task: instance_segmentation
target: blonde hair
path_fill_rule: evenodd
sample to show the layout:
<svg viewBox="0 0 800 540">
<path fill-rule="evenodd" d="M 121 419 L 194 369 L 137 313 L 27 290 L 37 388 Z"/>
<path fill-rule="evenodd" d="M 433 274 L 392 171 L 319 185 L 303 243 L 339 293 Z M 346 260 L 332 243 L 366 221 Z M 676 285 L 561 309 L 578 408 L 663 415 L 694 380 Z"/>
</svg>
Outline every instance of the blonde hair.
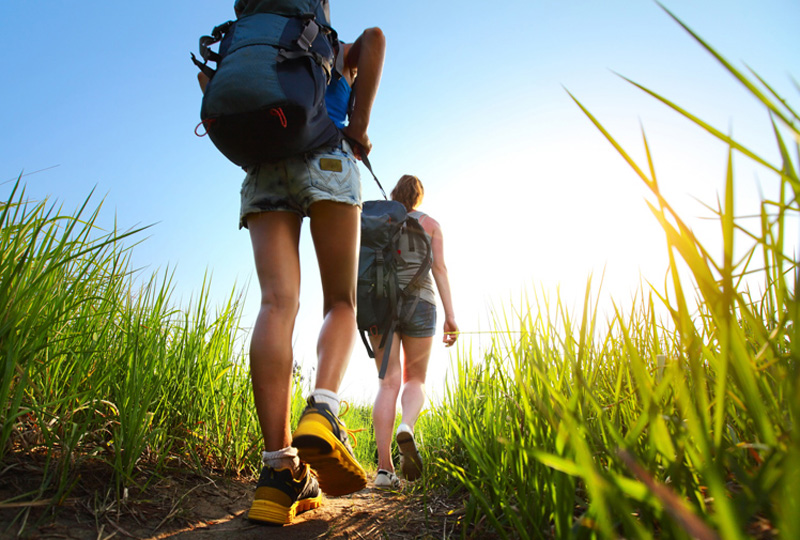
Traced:
<svg viewBox="0 0 800 540">
<path fill-rule="evenodd" d="M 390 195 L 391 199 L 402 203 L 409 212 L 420 205 L 424 196 L 424 188 L 418 177 L 411 175 L 403 175 L 398 181 Z"/>
</svg>

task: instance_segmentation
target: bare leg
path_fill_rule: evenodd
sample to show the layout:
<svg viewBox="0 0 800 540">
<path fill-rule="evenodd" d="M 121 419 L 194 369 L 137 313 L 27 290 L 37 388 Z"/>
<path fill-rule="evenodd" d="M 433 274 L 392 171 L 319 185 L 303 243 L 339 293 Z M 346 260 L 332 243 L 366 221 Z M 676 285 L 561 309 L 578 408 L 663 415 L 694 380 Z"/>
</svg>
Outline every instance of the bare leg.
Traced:
<svg viewBox="0 0 800 540">
<path fill-rule="evenodd" d="M 292 335 L 299 303 L 300 271 L 298 248 L 301 220 L 296 214 L 287 212 L 265 212 L 248 216 L 248 226 L 254 253 L 256 270 L 261 290 L 261 305 L 252 335 L 250 350 L 251 373 L 255 403 L 266 451 L 276 451 L 290 446 L 289 419 L 293 357 L 292 348 Z"/>
<path fill-rule="evenodd" d="M 394 426 L 396 415 L 397 400 L 400 389 L 402 372 L 400 362 L 400 336 L 395 334 L 392 344 L 387 370 L 384 379 L 379 381 L 378 391 L 373 408 L 373 420 L 378 457 L 378 468 L 393 472 L 395 472 L 391 454 L 391 444 L 394 434 Z M 375 355 L 376 366 L 379 371 L 383 359 L 384 349 L 379 349 L 380 336 L 369 336 Z"/>
<path fill-rule="evenodd" d="M 321 201 L 310 205 L 311 230 L 319 265 L 323 292 L 324 318 L 317 345 L 318 363 L 315 390 L 337 393 L 355 344 L 357 325 L 355 315 L 357 266 L 360 231 L 360 207 L 328 201 Z M 330 496 L 346 495 L 362 489 L 366 484 L 366 474 L 354 455 L 347 439 L 348 435 L 342 422 L 338 419 L 331 402 L 316 401 L 306 408 L 293 435 L 293 445 L 298 449 L 299 457 L 317 471 L 319 487 Z M 317 392 L 317 397 L 331 399 L 330 395 L 322 396 Z"/>
<path fill-rule="evenodd" d="M 324 320 L 320 333 L 317 346 L 318 364 L 315 388 L 337 392 L 346 369 L 355 344 L 357 329 L 355 313 L 358 254 L 360 239 L 360 207 L 328 201 L 320 201 L 310 206 L 311 230 L 320 269 L 323 293 L 323 308 Z"/>
<path fill-rule="evenodd" d="M 403 383 L 401 399 L 402 415 L 401 422 L 406 424 L 413 428 L 425 402 L 426 397 L 424 388 L 428 364 L 430 358 L 433 341 L 432 337 L 423 338 L 403 336 L 402 340 L 404 361 L 403 362 Z"/>
</svg>

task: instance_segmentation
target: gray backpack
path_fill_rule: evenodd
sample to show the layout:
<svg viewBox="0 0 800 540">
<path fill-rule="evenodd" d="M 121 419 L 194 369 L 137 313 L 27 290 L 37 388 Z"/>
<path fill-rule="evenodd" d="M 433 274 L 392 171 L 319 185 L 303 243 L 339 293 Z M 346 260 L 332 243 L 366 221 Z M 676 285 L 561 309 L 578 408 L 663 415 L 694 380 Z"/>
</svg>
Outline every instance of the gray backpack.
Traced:
<svg viewBox="0 0 800 540">
<path fill-rule="evenodd" d="M 380 346 L 384 351 L 379 377 L 383 378 L 386 371 L 394 333 L 401 321 L 401 311 L 413 313 L 420 296 L 420 284 L 423 277 L 430 271 L 432 263 L 432 250 L 430 240 L 418 220 L 408 214 L 403 203 L 389 200 L 378 200 L 364 202 L 361 218 L 361 242 L 359 260 L 357 292 L 357 322 L 360 334 L 370 358 L 376 358 L 366 334 L 382 336 Z M 407 286 L 401 288 L 398 281 L 398 262 L 400 255 L 400 239 L 405 234 L 407 238 L 409 249 L 423 251 L 422 262 L 419 268 Z M 412 303 L 410 309 L 402 310 L 408 303 Z"/>
</svg>

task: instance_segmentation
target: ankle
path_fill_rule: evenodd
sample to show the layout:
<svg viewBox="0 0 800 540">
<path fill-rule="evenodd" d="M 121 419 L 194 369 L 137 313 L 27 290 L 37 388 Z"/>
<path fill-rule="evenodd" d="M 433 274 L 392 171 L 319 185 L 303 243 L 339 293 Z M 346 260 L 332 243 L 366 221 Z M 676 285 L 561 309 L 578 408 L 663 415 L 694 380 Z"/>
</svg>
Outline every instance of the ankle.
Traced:
<svg viewBox="0 0 800 540">
<path fill-rule="evenodd" d="M 286 469 L 290 469 L 295 477 L 299 474 L 301 468 L 299 459 L 297 449 L 293 447 L 287 447 L 279 450 L 270 452 L 266 451 L 262 452 L 262 464 L 275 470 Z"/>
<path fill-rule="evenodd" d="M 311 392 L 310 398 L 313 398 L 316 403 L 324 403 L 329 407 L 334 416 L 338 416 L 339 410 L 339 397 L 335 392 L 325 389 L 317 389 Z"/>
<path fill-rule="evenodd" d="M 409 425 L 408 423 L 402 422 L 398 425 L 396 432 L 396 433 L 407 432 L 411 434 L 413 436 L 414 434 L 414 430 L 413 425 Z"/>
</svg>

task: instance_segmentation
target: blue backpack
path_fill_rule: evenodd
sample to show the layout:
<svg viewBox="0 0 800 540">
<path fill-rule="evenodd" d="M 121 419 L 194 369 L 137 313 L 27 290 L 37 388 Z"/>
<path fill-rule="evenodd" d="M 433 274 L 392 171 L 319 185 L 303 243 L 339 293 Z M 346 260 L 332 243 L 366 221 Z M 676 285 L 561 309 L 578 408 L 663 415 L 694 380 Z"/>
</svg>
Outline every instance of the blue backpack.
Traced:
<svg viewBox="0 0 800 540">
<path fill-rule="evenodd" d="M 408 214 L 403 203 L 391 200 L 376 200 L 364 202 L 361 218 L 361 239 L 358 271 L 357 294 L 357 326 L 370 358 L 376 358 L 366 335 L 382 335 L 380 346 L 385 349 L 378 377 L 383 378 L 387 368 L 393 337 L 404 311 L 412 314 L 420 297 L 420 281 L 430 271 L 432 263 L 432 250 L 430 240 L 418 220 Z M 420 267 L 407 285 L 401 288 L 398 279 L 398 260 L 402 257 L 400 239 L 405 235 L 408 241 L 408 249 L 412 251 L 420 250 L 422 255 Z M 411 303 L 407 310 L 402 309 Z"/>
<path fill-rule="evenodd" d="M 326 11 L 328 0 L 238 0 L 236 6 L 241 12 L 235 21 L 229 21 L 215 28 L 210 35 L 199 38 L 202 63 L 192 53 L 192 60 L 210 80 L 205 89 L 201 107 L 201 123 L 215 146 L 233 163 L 245 167 L 301 154 L 323 146 L 336 145 L 341 139 L 341 133 L 328 116 L 325 103 L 325 90 L 334 70 L 338 41 L 336 32 L 331 28 Z M 209 48 L 219 42 L 218 52 Z M 208 62 L 216 63 L 216 70 L 209 67 Z"/>
</svg>

